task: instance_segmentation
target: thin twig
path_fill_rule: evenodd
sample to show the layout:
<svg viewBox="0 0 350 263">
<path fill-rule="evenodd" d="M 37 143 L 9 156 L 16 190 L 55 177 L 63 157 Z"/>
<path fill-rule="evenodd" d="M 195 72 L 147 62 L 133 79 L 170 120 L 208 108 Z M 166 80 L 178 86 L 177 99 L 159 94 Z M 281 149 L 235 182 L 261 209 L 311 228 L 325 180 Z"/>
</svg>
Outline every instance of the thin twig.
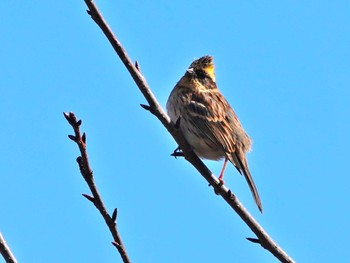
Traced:
<svg viewBox="0 0 350 263">
<path fill-rule="evenodd" d="M 1 233 L 0 234 L 0 252 L 4 259 L 5 259 L 6 263 L 17 263 L 17 261 L 13 254 L 12 253 L 6 242 Z"/>
<path fill-rule="evenodd" d="M 81 174 L 87 183 L 91 191 L 92 196 L 83 193 L 83 196 L 93 203 L 103 217 L 112 235 L 114 240 L 112 243 L 117 249 L 124 263 L 129 263 L 131 262 L 128 256 L 119 234 L 116 223 L 117 213 L 116 208 L 111 216 L 109 215 L 104 204 L 94 181 L 93 172 L 91 168 L 89 163 L 88 156 L 86 148 L 86 134 L 81 135 L 80 126 L 82 122 L 81 120 L 77 121 L 77 119 L 74 113 L 70 112 L 71 113 L 64 113 L 65 117 L 74 130 L 75 135 L 69 135 L 68 137 L 72 140 L 78 145 L 80 152 L 81 156 L 77 157 L 77 162 L 79 166 Z"/>
<path fill-rule="evenodd" d="M 219 182 L 219 181 L 211 172 L 191 149 L 179 129 L 177 129 L 160 105 L 149 87 L 144 77 L 139 70 L 139 62 L 136 68 L 119 41 L 113 33 L 96 6 L 92 0 L 84 0 L 89 9 L 88 13 L 91 17 L 101 29 L 126 67 L 140 90 L 149 104 L 141 106 L 148 110 L 157 117 L 173 137 L 183 152 L 185 159 L 193 165 L 214 189 L 215 193 L 219 194 L 234 210 L 255 234 L 256 235 L 260 245 L 269 251 L 282 262 L 294 262 L 292 258 L 285 253 L 269 236 L 266 232 L 248 212 L 233 193 L 227 188 Z"/>
</svg>

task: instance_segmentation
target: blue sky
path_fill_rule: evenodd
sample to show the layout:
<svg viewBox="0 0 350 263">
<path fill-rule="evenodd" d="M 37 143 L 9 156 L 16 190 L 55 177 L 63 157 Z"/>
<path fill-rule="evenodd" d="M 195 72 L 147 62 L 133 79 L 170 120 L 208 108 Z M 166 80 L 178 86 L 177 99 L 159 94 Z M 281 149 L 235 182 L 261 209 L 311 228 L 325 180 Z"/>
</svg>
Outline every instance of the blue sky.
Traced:
<svg viewBox="0 0 350 263">
<path fill-rule="evenodd" d="M 0 158 L 1 162 L 0 191 L 1 195 L 0 230 L 20 262 L 119 262 L 119 256 L 110 244 L 112 239 L 97 210 L 80 195 L 89 191 L 79 173 L 75 160 L 79 149 L 66 137 L 73 132 L 62 115 L 62 111 L 72 111 L 83 120 L 82 130 L 87 133 L 88 153 L 99 189 L 109 210 L 117 208 L 119 229 L 132 262 L 277 262 L 268 252 L 244 239 L 254 235 L 185 160 L 171 158 L 170 154 L 177 146 L 158 120 L 138 105 L 145 101 L 108 42 L 86 13 L 84 1 L 62 1 L 37 2 L 1 1 L 0 95 Z M 298 262 L 338 262 L 350 257 L 348 242 L 350 216 L 348 198 L 349 189 L 350 75 L 350 3 L 346 1 L 215 1 L 196 3 L 187 1 L 142 3 L 138 1 L 97 1 L 98 6 L 133 60 L 139 60 L 142 72 L 163 107 L 171 90 L 193 59 L 209 54 L 215 56 L 217 85 L 235 110 L 253 141 L 253 150 L 248 156 L 249 165 L 263 202 L 264 214 L 258 212 L 245 181 L 230 164 L 225 175 L 226 183 L 278 244 Z M 220 173 L 222 162 L 205 161 L 214 174 Z"/>
</svg>

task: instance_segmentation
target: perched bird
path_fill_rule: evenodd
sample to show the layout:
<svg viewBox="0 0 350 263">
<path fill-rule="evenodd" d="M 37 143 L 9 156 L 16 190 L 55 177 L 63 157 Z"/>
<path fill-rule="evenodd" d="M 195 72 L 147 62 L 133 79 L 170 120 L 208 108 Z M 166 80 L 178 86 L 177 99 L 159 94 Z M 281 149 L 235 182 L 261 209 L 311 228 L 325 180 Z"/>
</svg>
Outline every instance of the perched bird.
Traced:
<svg viewBox="0 0 350 263">
<path fill-rule="evenodd" d="M 213 57 L 209 56 L 204 56 L 192 62 L 185 74 L 174 87 L 168 99 L 166 107 L 169 115 L 173 123 L 179 123 L 179 128 L 195 153 L 202 158 L 212 160 L 219 160 L 224 158 L 224 163 L 218 180 L 223 181 L 224 172 L 228 161 L 232 163 L 241 174 L 243 174 L 248 184 L 258 208 L 262 213 L 262 204 L 255 184 L 249 170 L 246 158 L 246 153 L 251 149 L 251 140 L 243 128 L 237 116 L 227 101 L 216 86 Z"/>
</svg>

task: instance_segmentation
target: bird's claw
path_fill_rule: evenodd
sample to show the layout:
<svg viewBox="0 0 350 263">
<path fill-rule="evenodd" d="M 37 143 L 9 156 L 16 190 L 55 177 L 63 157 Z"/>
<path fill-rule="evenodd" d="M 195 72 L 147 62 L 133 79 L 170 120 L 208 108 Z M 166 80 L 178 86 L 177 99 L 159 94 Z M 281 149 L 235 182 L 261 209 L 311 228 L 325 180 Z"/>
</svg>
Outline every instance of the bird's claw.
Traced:
<svg viewBox="0 0 350 263">
<path fill-rule="evenodd" d="M 176 157 L 175 158 L 179 157 L 183 157 L 184 155 L 181 149 L 179 148 L 181 147 L 177 147 L 171 155 L 172 156 Z"/>
<path fill-rule="evenodd" d="M 219 186 L 223 186 L 225 183 L 223 179 L 219 177 L 218 180 L 219 178 Z"/>
</svg>

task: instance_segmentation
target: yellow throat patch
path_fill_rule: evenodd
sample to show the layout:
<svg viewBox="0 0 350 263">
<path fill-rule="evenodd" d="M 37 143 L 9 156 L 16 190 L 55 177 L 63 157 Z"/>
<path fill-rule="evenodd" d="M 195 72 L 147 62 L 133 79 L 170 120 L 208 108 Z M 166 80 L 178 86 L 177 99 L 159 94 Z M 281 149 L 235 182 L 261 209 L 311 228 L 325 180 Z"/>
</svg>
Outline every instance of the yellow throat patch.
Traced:
<svg viewBox="0 0 350 263">
<path fill-rule="evenodd" d="M 214 64 L 209 64 L 211 65 L 206 66 L 204 69 L 205 72 L 209 75 L 211 79 L 215 82 L 215 69 Z"/>
</svg>

